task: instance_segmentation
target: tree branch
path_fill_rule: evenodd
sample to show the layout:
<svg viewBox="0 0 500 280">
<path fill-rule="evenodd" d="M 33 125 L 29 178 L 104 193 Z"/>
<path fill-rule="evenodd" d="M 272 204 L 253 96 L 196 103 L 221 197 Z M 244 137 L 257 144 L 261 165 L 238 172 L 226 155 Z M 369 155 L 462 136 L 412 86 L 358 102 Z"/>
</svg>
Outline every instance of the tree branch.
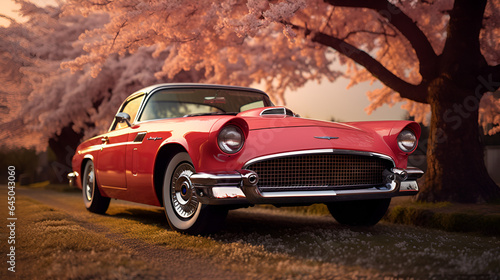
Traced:
<svg viewBox="0 0 500 280">
<path fill-rule="evenodd" d="M 110 46 L 110 50 L 112 50 L 120 33 L 123 27 L 124 28 L 127 24 L 127 20 L 125 21 L 120 25 L 118 30 L 115 35 L 113 39 L 112 45 Z"/>
<path fill-rule="evenodd" d="M 375 11 L 383 17 L 387 19 L 389 23 L 395 27 L 409 42 L 414 50 L 420 63 L 420 68 L 419 72 L 424 80 L 429 80 L 433 78 L 437 75 L 435 71 L 435 64 L 438 57 L 428 39 L 421 29 L 417 25 L 415 22 L 396 6 L 385 0 L 323 0 L 327 3 L 333 6 L 359 8 L 367 8 Z"/>
<path fill-rule="evenodd" d="M 423 103 L 427 103 L 427 87 L 423 82 L 418 85 L 414 85 L 403 80 L 395 75 L 374 58 L 367 53 L 348 43 L 342 40 L 321 32 L 312 33 L 312 41 L 334 49 L 353 60 L 364 67 L 375 77 L 387 86 L 399 93 L 401 97 Z M 305 30 L 305 28 L 294 26 L 294 27 Z M 311 32 L 306 30 L 305 32 Z"/>
<path fill-rule="evenodd" d="M 342 38 L 340 39 L 345 40 L 347 40 L 352 35 L 356 35 L 360 33 L 364 33 L 374 35 L 382 35 L 385 37 L 396 37 L 396 34 L 388 34 L 384 32 L 377 32 L 362 30 L 358 31 L 351 31 Z"/>
</svg>

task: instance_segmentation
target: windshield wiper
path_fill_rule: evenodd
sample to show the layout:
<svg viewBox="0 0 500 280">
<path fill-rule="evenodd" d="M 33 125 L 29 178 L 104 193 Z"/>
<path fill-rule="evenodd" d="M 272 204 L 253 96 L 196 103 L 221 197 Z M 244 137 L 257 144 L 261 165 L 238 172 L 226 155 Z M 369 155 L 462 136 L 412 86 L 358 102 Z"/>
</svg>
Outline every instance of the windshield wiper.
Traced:
<svg viewBox="0 0 500 280">
<path fill-rule="evenodd" d="M 203 113 L 189 114 L 182 116 L 185 117 L 204 116 L 217 115 L 236 115 L 239 113 L 235 112 L 212 112 L 208 113 Z"/>
</svg>

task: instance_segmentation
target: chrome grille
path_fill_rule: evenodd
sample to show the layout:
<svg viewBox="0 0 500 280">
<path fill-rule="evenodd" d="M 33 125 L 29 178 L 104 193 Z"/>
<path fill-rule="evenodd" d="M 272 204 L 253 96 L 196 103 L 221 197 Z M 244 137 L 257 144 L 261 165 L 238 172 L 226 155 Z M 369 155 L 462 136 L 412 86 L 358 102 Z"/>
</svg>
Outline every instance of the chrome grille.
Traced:
<svg viewBox="0 0 500 280">
<path fill-rule="evenodd" d="M 392 161 L 373 156 L 335 154 L 315 154 L 307 155 L 291 156 L 266 160 L 254 163 L 244 168 L 258 173 L 259 179 L 258 187 L 262 192 L 269 191 L 321 190 L 338 189 L 350 189 L 371 187 L 375 185 L 381 185 L 385 182 L 382 174 L 385 169 L 393 167 Z"/>
</svg>

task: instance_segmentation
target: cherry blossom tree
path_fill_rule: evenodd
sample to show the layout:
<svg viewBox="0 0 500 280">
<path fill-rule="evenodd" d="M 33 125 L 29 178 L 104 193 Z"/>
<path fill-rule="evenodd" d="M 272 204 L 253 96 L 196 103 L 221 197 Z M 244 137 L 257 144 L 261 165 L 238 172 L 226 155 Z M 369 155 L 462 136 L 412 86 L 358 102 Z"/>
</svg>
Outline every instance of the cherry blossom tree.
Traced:
<svg viewBox="0 0 500 280">
<path fill-rule="evenodd" d="M 110 56 L 102 63 L 100 73 L 91 76 L 90 66 L 72 72 L 60 67 L 61 63 L 77 58 L 87 53 L 82 49 L 85 42 L 78 39 L 85 31 L 101 27 L 110 21 L 107 13 L 94 13 L 84 16 L 64 13 L 61 5 L 55 6 L 39 7 L 28 1 L 17 1 L 21 6 L 20 13 L 28 20 L 23 24 L 11 19 L 10 26 L 0 28 L 0 79 L 3 85 L 0 91 L 0 137 L 3 145 L 33 147 L 40 151 L 45 150 L 48 144 L 57 157 L 58 165 L 54 166 L 60 178 L 64 178 L 61 174 L 71 166 L 71 157 L 82 138 L 87 138 L 103 132 L 109 127 L 110 121 L 124 98 L 134 91 L 152 84 L 165 81 L 192 82 L 198 80 L 196 71 L 187 72 L 180 71 L 170 79 L 158 80 L 154 75 L 163 68 L 162 58 L 166 57 L 167 52 L 157 50 L 153 47 L 142 47 L 131 53 Z M 156 59 L 152 58 L 155 52 Z"/>
<path fill-rule="evenodd" d="M 384 86 L 367 94 L 372 104 L 366 109 L 369 113 L 384 104 L 404 103 L 403 107 L 418 120 L 430 125 L 430 139 L 422 139 L 428 146 L 428 167 L 425 186 L 420 195 L 422 200 L 473 202 L 495 199 L 500 196 L 499 189 L 487 174 L 483 159 L 483 148 L 480 139 L 481 130 L 490 134 L 500 131 L 500 103 L 497 92 L 500 85 L 500 2 L 496 0 L 397 1 L 393 0 L 223 0 L 219 1 L 171 0 L 68 0 L 53 19 L 58 27 L 49 30 L 79 29 L 59 38 L 69 53 L 63 55 L 53 40 L 32 36 L 23 47 L 29 62 L 20 64 L 25 79 L 51 74 L 50 78 L 43 77 L 37 82 L 31 82 L 26 94 L 28 102 L 21 111 L 35 110 L 37 117 L 30 119 L 22 118 L 35 131 L 43 131 L 47 124 L 53 125 L 44 135 L 58 135 L 64 127 L 73 132 L 90 134 L 106 129 L 104 115 L 112 115 L 128 90 L 139 84 L 155 81 L 173 81 L 181 77 L 200 82 L 244 85 L 263 84 L 277 103 L 285 104 L 284 92 L 302 87 L 308 81 L 333 81 L 343 75 L 351 79 L 351 86 L 361 82 L 380 80 Z M 61 54 L 60 58 L 35 60 L 29 54 L 37 53 L 35 46 L 46 46 L 53 51 L 52 55 Z M 35 34 L 51 34 L 33 22 L 25 32 Z M 340 72 L 333 67 L 340 62 L 347 71 Z M 57 114 L 45 114 L 48 107 Z M 28 7 L 29 2 L 17 1 Z"/>
<path fill-rule="evenodd" d="M 499 189 L 489 176 L 484 165 L 479 125 L 494 124 L 486 132 L 491 134 L 500 131 L 500 101 L 493 93 L 498 90 L 500 83 L 500 39 L 500 1 L 477 0 L 434 1 L 340 0 L 309 1 L 299 0 L 277 1 L 254 0 L 242 1 L 230 0 L 213 3 L 203 1 L 170 1 L 108 0 L 78 1 L 74 0 L 68 7 L 72 13 L 87 13 L 105 10 L 113 17 L 108 25 L 85 34 L 84 39 L 95 38 L 87 47 L 89 53 L 63 65 L 76 71 L 91 63 L 94 73 L 99 73 L 102 63 L 111 55 L 133 52 L 141 46 L 155 46 L 157 50 L 168 50 L 170 55 L 165 59 L 163 70 L 156 73 L 157 77 L 171 77 L 180 70 L 198 69 L 203 71 L 207 82 L 247 84 L 254 82 L 264 82 L 275 98 L 282 101 L 284 91 L 302 86 L 306 81 L 327 78 L 333 82 L 340 74 L 331 68 L 334 61 L 345 65 L 352 85 L 366 81 L 380 80 L 384 86 L 367 94 L 372 103 L 369 112 L 386 103 L 391 105 L 403 101 L 403 107 L 419 120 L 430 124 L 430 135 L 427 144 L 428 167 L 425 186 L 421 193 L 420 199 L 435 201 L 447 200 L 465 202 L 484 201 L 499 197 Z"/>
</svg>

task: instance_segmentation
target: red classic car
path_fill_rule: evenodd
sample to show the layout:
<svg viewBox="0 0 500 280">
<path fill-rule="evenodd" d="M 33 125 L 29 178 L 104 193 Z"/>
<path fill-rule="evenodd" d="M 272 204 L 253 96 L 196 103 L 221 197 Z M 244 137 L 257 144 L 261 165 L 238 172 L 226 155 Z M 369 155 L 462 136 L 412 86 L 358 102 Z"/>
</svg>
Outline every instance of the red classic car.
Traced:
<svg viewBox="0 0 500 280">
<path fill-rule="evenodd" d="M 255 89 L 230 86 L 194 84 L 160 84 L 143 89 L 129 96 L 120 108 L 107 133 L 95 137 L 80 144 L 72 161 L 73 172 L 67 177 L 82 190 L 85 207 L 91 212 L 105 213 L 112 198 L 164 207 L 168 222 L 172 229 L 192 234 L 210 233 L 220 229 L 229 210 L 258 204 L 291 205 L 308 205 L 314 203 L 325 203 L 333 216 L 339 223 L 350 225 L 375 225 L 385 213 L 393 196 L 414 195 L 419 191 L 416 181 L 423 173 L 420 169 L 407 166 L 407 157 L 416 149 L 421 127 L 413 121 L 392 121 L 337 123 L 300 118 L 287 108 L 275 107 L 264 92 Z"/>
</svg>

